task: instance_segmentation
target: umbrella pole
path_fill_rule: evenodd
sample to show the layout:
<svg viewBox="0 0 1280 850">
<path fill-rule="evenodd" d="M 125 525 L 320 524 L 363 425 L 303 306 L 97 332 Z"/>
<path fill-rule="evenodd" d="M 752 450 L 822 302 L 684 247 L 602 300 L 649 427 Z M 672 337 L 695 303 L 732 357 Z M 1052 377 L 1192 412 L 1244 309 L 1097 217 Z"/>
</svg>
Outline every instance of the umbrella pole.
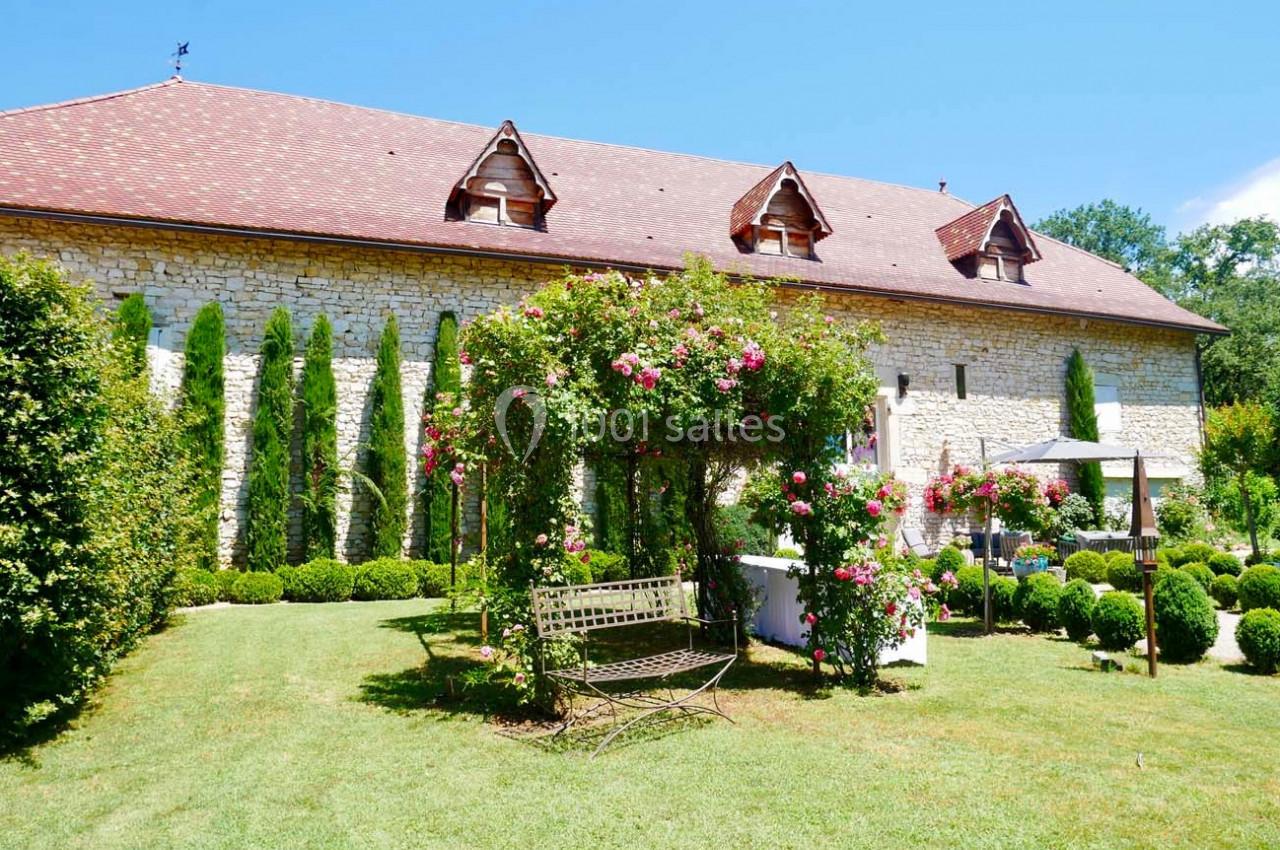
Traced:
<svg viewBox="0 0 1280 850">
<path fill-rule="evenodd" d="M 989 578 L 991 555 L 991 542 L 992 522 L 990 504 L 984 506 L 985 518 L 983 568 L 983 586 L 984 602 L 983 606 L 984 626 L 984 633 L 989 636 L 993 631 L 993 620 L 991 606 L 990 583 Z M 983 471 L 987 470 L 987 463 L 986 442 L 985 438 L 980 438 L 980 446 Z"/>
</svg>

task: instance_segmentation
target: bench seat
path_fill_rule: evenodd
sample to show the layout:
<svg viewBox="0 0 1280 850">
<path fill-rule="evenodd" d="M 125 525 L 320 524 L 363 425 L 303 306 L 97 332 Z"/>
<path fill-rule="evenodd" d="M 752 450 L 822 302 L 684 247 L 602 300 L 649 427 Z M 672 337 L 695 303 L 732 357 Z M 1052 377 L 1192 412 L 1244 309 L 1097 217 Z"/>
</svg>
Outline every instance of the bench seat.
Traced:
<svg viewBox="0 0 1280 850">
<path fill-rule="evenodd" d="M 735 655 L 694 649 L 683 649 L 666 653 L 587 667 L 585 671 L 580 667 L 550 671 L 547 675 L 570 681 L 589 683 L 611 682 L 663 677 L 716 664 L 722 664 L 734 659 Z"/>
</svg>

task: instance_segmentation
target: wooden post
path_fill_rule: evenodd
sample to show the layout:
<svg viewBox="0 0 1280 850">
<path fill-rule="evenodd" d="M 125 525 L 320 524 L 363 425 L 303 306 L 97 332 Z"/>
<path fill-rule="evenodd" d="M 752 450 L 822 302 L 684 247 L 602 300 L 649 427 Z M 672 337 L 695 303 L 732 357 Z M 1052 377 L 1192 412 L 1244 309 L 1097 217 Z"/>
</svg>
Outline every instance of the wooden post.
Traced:
<svg viewBox="0 0 1280 850">
<path fill-rule="evenodd" d="M 451 489 L 450 548 L 450 587 L 451 591 L 450 606 L 451 611 L 456 609 L 456 600 L 454 596 L 456 589 L 456 578 L 458 554 L 459 514 L 460 489 L 455 483 Z"/>
<path fill-rule="evenodd" d="M 1159 535 L 1143 459 L 1140 453 L 1135 453 L 1133 479 L 1133 515 L 1131 529 L 1134 545 L 1135 562 L 1142 571 L 1146 620 L 1147 646 L 1149 675 L 1154 678 L 1157 673 L 1157 644 L 1153 595 L 1154 574 L 1157 568 L 1156 553 Z"/>
<path fill-rule="evenodd" d="M 1154 571 L 1143 569 L 1143 581 L 1146 621 L 1147 649 L 1149 676 L 1153 678 L 1157 676 L 1157 646 L 1155 628 L 1155 619 L 1153 597 Z"/>
<path fill-rule="evenodd" d="M 487 583 L 486 579 L 487 545 L 488 540 L 487 527 L 488 516 L 487 507 L 487 464 L 482 463 L 479 470 L 480 482 L 480 503 L 479 507 L 480 515 L 480 535 L 479 539 L 481 576 L 480 580 L 481 592 L 481 637 L 482 643 L 488 643 Z"/>
<path fill-rule="evenodd" d="M 983 582 L 984 601 L 983 605 L 984 627 L 984 634 L 991 635 L 994 631 L 990 589 L 990 577 L 992 518 L 991 504 L 987 503 L 984 507 L 985 520 L 984 525 Z M 985 473 L 988 466 L 987 461 L 986 442 L 985 438 L 980 438 L 980 447 L 982 467 Z"/>
</svg>

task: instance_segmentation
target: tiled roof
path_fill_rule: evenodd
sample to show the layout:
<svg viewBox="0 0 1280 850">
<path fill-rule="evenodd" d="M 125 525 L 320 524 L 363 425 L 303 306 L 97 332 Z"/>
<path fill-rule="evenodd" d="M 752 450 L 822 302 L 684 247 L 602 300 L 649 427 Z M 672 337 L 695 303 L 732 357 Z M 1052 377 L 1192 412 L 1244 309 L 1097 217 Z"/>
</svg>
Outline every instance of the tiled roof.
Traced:
<svg viewBox="0 0 1280 850">
<path fill-rule="evenodd" d="M 790 161 L 786 161 L 767 175 L 741 197 L 733 206 L 730 218 L 730 236 L 737 236 L 757 222 L 763 209 L 772 195 L 775 187 L 783 176 L 788 177 L 796 182 L 802 194 L 808 202 L 812 213 L 817 222 L 817 230 L 813 237 L 815 242 L 831 234 L 831 229 L 815 198 L 811 194 L 798 172 Z"/>
<path fill-rule="evenodd" d="M 832 232 L 810 259 L 743 253 L 724 226 L 736 202 L 774 168 L 526 133 L 522 139 L 558 198 L 541 231 L 448 220 L 444 212 L 453 186 L 493 135 L 493 129 L 285 95 L 175 80 L 142 89 L 0 114 L 0 210 L 90 216 L 332 239 L 370 241 L 430 250 L 468 251 L 636 268 L 680 268 L 688 251 L 704 254 L 725 271 L 761 277 L 788 277 L 819 286 L 886 295 L 1115 319 L 1213 332 L 1222 328 L 1171 303 L 1115 265 L 1045 237 L 1038 239 L 1043 259 L 1025 270 L 1025 283 L 968 279 L 949 262 L 934 231 L 973 208 L 950 194 L 811 172 L 804 182 L 821 205 Z"/>
</svg>

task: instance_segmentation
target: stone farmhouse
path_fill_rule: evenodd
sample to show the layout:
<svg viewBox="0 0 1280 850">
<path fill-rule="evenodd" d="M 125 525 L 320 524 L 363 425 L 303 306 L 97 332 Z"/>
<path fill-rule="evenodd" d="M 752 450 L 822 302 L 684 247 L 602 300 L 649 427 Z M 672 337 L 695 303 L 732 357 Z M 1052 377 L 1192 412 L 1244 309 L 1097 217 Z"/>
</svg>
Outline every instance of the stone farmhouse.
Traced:
<svg viewBox="0 0 1280 850">
<path fill-rule="evenodd" d="M 920 485 L 956 462 L 977 462 L 981 436 L 997 450 L 1048 438 L 1065 430 L 1064 361 L 1078 347 L 1095 371 L 1102 439 L 1140 446 L 1151 455 L 1155 484 L 1193 475 L 1202 417 L 1195 336 L 1225 330 L 1171 303 L 1110 262 L 1030 231 L 1007 194 L 977 207 L 946 192 L 801 171 L 789 162 L 770 167 L 522 133 L 510 122 L 487 128 L 293 96 L 171 79 L 145 88 L 0 113 L 0 251 L 49 257 L 93 284 L 106 302 L 142 291 L 155 317 L 151 351 L 155 384 L 166 392 L 176 387 L 185 332 L 201 304 L 220 300 L 227 318 L 227 462 L 223 482 L 223 554 L 234 559 L 240 545 L 257 352 L 269 311 L 286 304 L 301 334 L 324 312 L 334 324 L 341 457 L 351 463 L 367 430 L 367 400 L 378 336 L 389 313 L 401 322 L 409 456 L 419 454 L 418 418 L 441 310 L 466 319 L 517 300 L 566 268 L 658 272 L 682 267 L 687 251 L 705 255 L 726 272 L 786 280 L 788 290 L 822 290 L 838 316 L 879 320 L 889 340 L 873 352 L 882 387 L 873 420 L 875 462 L 911 484 L 914 499 L 907 519 L 936 540 L 949 531 L 920 508 Z M 348 493 L 340 503 L 340 548 L 351 559 L 364 552 L 364 512 Z M 1124 492 L 1129 470 L 1122 464 L 1105 470 L 1117 494 Z M 423 533 L 417 507 L 404 546 L 412 552 Z"/>
</svg>

